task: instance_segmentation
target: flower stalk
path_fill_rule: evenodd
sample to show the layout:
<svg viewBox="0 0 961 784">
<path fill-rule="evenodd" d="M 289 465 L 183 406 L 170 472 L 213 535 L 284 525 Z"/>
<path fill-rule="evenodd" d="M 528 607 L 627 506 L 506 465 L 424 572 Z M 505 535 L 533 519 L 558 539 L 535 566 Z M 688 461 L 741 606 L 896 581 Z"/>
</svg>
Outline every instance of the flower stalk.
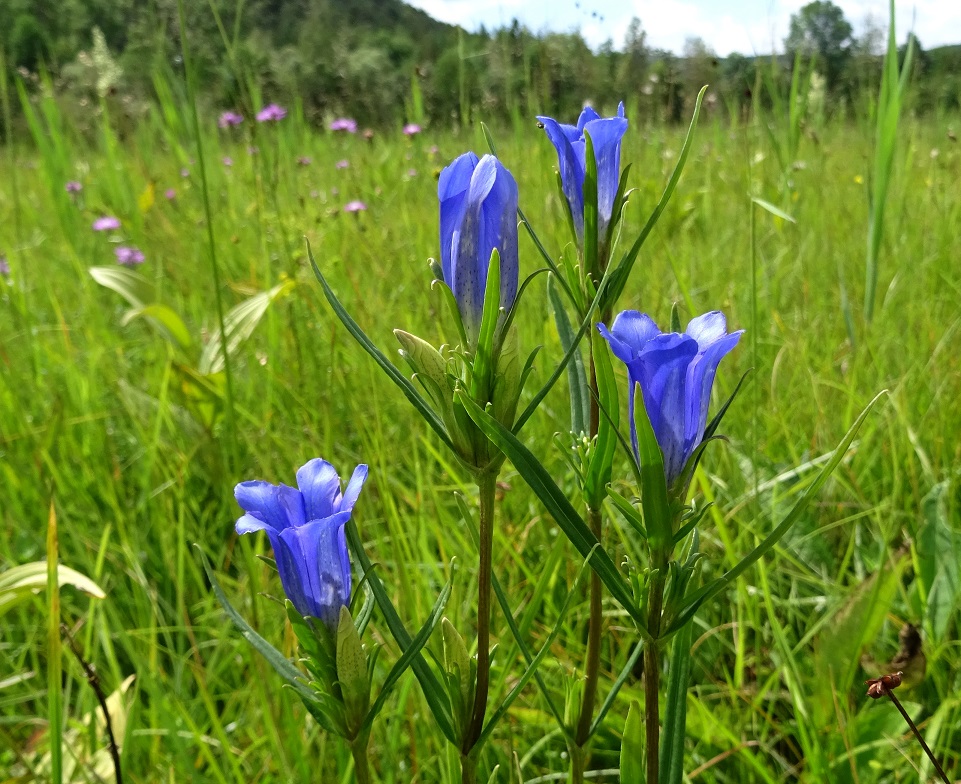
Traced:
<svg viewBox="0 0 961 784">
<path fill-rule="evenodd" d="M 476 766 L 475 749 L 483 730 L 487 706 L 490 677 L 490 631 L 493 535 L 496 485 L 496 473 L 487 470 L 478 477 L 479 500 L 479 561 L 478 584 L 477 657 L 476 683 L 472 717 L 462 748 L 462 782 L 466 784 L 476 781 Z"/>
</svg>

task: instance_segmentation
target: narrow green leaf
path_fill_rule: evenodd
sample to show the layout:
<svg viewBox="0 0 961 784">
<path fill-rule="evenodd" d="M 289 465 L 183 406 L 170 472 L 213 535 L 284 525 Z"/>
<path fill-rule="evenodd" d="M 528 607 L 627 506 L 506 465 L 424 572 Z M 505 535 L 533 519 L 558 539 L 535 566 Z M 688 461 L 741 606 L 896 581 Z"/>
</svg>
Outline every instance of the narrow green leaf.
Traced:
<svg viewBox="0 0 961 784">
<path fill-rule="evenodd" d="M 469 416 L 485 434 L 511 461 L 530 487 L 541 500 L 568 538 L 583 557 L 591 556 L 591 566 L 617 601 L 627 610 L 646 639 L 650 637 L 641 611 L 635 604 L 627 586 L 607 552 L 602 549 L 593 552 L 597 539 L 552 478 L 547 470 L 521 442 L 509 430 L 499 423 L 465 395 L 461 394 L 459 398 Z"/>
<path fill-rule="evenodd" d="M 254 630 L 230 603 L 217 578 L 205 554 L 199 544 L 195 544 L 214 594 L 230 619 L 253 648 L 259 652 L 276 671 L 307 704 L 316 702 L 318 696 L 305 684 L 305 675 L 275 648 Z"/>
<path fill-rule="evenodd" d="M 582 194 L 584 211 L 583 216 L 583 262 L 585 271 L 589 274 L 596 285 L 602 276 L 598 267 L 598 204 L 597 181 L 597 167 L 593 144 L 590 134 L 585 130 L 584 134 L 585 144 L 585 176 L 582 188 Z"/>
<path fill-rule="evenodd" d="M 400 618 L 379 578 L 373 571 L 373 565 L 367 555 L 355 521 L 351 520 L 344 526 L 350 548 L 377 601 L 389 630 L 402 651 L 406 651 L 415 644 Z M 452 743 L 456 743 L 450 711 L 445 688 L 427 663 L 418 648 L 414 654 L 410 665 L 418 680 L 436 722 L 446 738 Z"/>
<path fill-rule="evenodd" d="M 497 326 L 500 314 L 499 302 L 500 292 L 500 258 L 498 250 L 494 247 L 489 260 L 482 318 L 474 356 L 472 380 L 472 395 L 474 399 L 485 402 L 490 400 L 493 383 L 493 376 L 497 350 L 496 341 Z"/>
<path fill-rule="evenodd" d="M 351 335 L 400 389 L 438 436 L 449 448 L 456 451 L 453 443 L 447 432 L 443 422 L 413 385 L 373 343 L 349 314 L 337 298 L 317 265 L 308 240 L 307 245 L 308 257 L 315 275 L 322 286 L 325 296 L 335 313 Z"/>
<path fill-rule="evenodd" d="M 424 662 L 421 652 L 439 622 L 452 590 L 452 585 L 449 580 L 438 596 L 425 623 L 415 637 L 405 646 L 395 637 L 403 652 L 388 674 L 373 705 L 367 715 L 361 728 L 361 732 L 370 728 L 375 718 L 382 709 L 391 690 L 403 673 L 410 667 L 414 667 L 416 676 L 418 660 Z M 437 687 L 443 689 L 438 682 Z"/>
<path fill-rule="evenodd" d="M 624 666 L 619 673 L 591 726 L 588 736 L 593 736 L 604 720 L 612 707 L 621 688 L 632 675 L 635 667 L 642 655 L 646 642 L 638 642 Z"/>
<path fill-rule="evenodd" d="M 773 215 L 777 217 L 795 224 L 797 223 L 796 219 L 792 216 L 769 202 L 757 197 L 751 197 L 751 201 L 756 205 Z"/>
<path fill-rule="evenodd" d="M 589 390 L 583 358 L 580 350 L 575 350 L 567 367 L 571 407 L 571 432 L 575 434 L 588 432 L 589 410 Z M 549 275 L 547 287 L 548 297 L 552 309 L 562 348 L 566 354 L 576 342 L 576 336 L 568 318 L 566 310 L 554 283 L 555 276 Z"/>
<path fill-rule="evenodd" d="M 192 336 L 180 316 L 168 306 L 157 303 L 151 303 L 140 307 L 136 307 L 126 312 L 121 321 L 121 325 L 125 326 L 135 319 L 141 317 L 145 318 L 165 339 L 182 349 L 187 350 L 192 344 Z"/>
<path fill-rule="evenodd" d="M 641 709 L 638 701 L 632 701 L 625 723 L 620 753 L 620 781 L 624 784 L 643 784 L 645 775 L 644 768 L 644 758 L 645 740 Z"/>
<path fill-rule="evenodd" d="M 98 284 L 119 294 L 125 299 L 132 308 L 140 308 L 155 301 L 156 295 L 152 282 L 137 272 L 121 267 L 91 267 L 88 272 Z"/>
<path fill-rule="evenodd" d="M 689 596 L 665 636 L 675 632 L 691 619 L 701 605 L 718 595 L 728 585 L 772 549 L 775 545 L 797 521 L 808 505 L 817 494 L 843 459 L 854 438 L 868 415 L 879 400 L 887 394 L 887 390 L 882 390 L 868 404 L 834 450 L 831 458 L 821 469 L 817 476 L 791 510 L 767 537 L 744 558 L 721 577 L 713 581 Z"/>
<path fill-rule="evenodd" d="M 478 741 L 478 745 L 482 745 L 487 740 L 499 721 L 500 721 L 523 690 L 549 651 L 561 630 L 565 619 L 575 596 L 579 595 L 577 588 L 588 568 L 591 557 L 596 550 L 600 549 L 601 545 L 597 542 L 585 559 L 578 571 L 566 599 L 559 612 L 558 618 L 550 634 L 533 660 L 529 662 L 528 666 L 497 710 L 490 717 Z"/>
<path fill-rule="evenodd" d="M 607 294 L 602 312 L 611 310 L 625 288 L 629 275 L 641 248 L 669 202 L 679 181 L 691 149 L 702 103 L 707 87 L 703 86 L 698 94 L 691 122 L 676 164 L 668 183 L 657 204 L 632 246 L 622 258 L 614 271 L 615 275 Z"/>
<path fill-rule="evenodd" d="M 598 424 L 598 431 L 585 481 L 585 498 L 592 509 L 599 510 L 607 493 L 607 487 L 611 480 L 613 461 L 618 441 L 617 436 L 620 413 L 619 396 L 608 344 L 596 330 L 592 330 L 591 336 L 595 375 L 598 392 L 598 405 L 605 412 Z"/>
<path fill-rule="evenodd" d="M 639 384 L 638 383 L 635 398 L 635 420 L 638 443 L 641 480 L 641 501 L 644 514 L 645 528 L 647 532 L 655 568 L 661 568 L 667 562 L 672 546 L 673 523 L 667 487 L 662 454 L 648 416 Z"/>
<path fill-rule="evenodd" d="M 673 640 L 668 676 L 668 681 L 660 756 L 660 784 L 681 784 L 683 775 L 684 746 L 686 737 L 687 692 L 692 660 L 691 649 L 693 623 L 688 623 L 678 633 Z"/>
</svg>

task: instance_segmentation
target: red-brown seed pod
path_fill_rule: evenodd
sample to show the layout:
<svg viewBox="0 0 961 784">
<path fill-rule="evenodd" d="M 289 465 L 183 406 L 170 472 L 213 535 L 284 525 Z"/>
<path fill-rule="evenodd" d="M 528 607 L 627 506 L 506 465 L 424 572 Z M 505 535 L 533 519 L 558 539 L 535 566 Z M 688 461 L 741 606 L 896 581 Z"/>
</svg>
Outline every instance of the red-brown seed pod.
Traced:
<svg viewBox="0 0 961 784">
<path fill-rule="evenodd" d="M 880 678 L 864 681 L 868 685 L 867 696 L 874 699 L 878 699 L 886 695 L 892 690 L 901 685 L 903 672 L 899 672 L 891 674 L 885 675 Z"/>
</svg>

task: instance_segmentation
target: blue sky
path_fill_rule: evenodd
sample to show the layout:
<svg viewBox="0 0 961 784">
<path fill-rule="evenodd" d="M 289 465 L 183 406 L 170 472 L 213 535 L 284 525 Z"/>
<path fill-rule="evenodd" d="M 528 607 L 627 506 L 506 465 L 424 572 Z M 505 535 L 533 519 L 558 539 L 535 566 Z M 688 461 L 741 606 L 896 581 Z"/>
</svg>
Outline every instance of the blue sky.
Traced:
<svg viewBox="0 0 961 784">
<path fill-rule="evenodd" d="M 482 24 L 492 27 L 508 24 L 515 17 L 535 31 L 567 31 L 579 29 L 594 48 L 610 37 L 619 49 L 623 43 L 624 32 L 633 15 L 641 20 L 651 46 L 680 52 L 687 36 L 701 36 L 721 57 L 733 52 L 766 54 L 782 48 L 790 18 L 808 0 L 608 0 L 404 0 L 410 4 L 423 9 L 438 19 L 475 30 Z M 896 30 L 901 41 L 912 27 L 924 48 L 961 42 L 961 0 L 915 0 L 898 3 Z M 870 20 L 887 29 L 888 0 L 835 0 L 858 34 Z"/>
</svg>

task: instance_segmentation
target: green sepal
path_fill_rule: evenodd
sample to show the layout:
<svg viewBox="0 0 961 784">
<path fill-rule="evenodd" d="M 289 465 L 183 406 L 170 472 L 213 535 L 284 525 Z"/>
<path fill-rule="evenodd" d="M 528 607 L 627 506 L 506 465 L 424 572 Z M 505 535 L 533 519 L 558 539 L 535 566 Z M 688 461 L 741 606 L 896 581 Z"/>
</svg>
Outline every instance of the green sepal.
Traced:
<svg viewBox="0 0 961 784">
<path fill-rule="evenodd" d="M 654 564 L 659 567 L 667 562 L 672 548 L 672 518 L 662 454 L 645 408 L 643 395 L 639 383 L 635 396 L 635 419 L 640 461 L 641 489 L 641 498 L 645 524 Z"/>
<path fill-rule="evenodd" d="M 593 144 L 590 134 L 584 131 L 585 147 L 585 175 L 582 187 L 583 207 L 583 253 L 582 257 L 585 271 L 588 278 L 596 283 L 602 278 L 598 263 L 598 204 L 597 167 Z"/>
<path fill-rule="evenodd" d="M 642 539 L 647 539 L 647 533 L 645 529 L 642 515 L 630 500 L 618 493 L 610 487 L 607 488 L 608 497 L 614 505 L 635 531 Z"/>
<path fill-rule="evenodd" d="M 356 627 L 346 606 L 342 605 L 336 635 L 336 669 L 344 706 L 347 728 L 351 738 L 356 737 L 362 726 L 370 705 L 370 682 L 368 676 L 366 657 Z"/>
<path fill-rule="evenodd" d="M 444 277 L 442 265 L 435 258 L 430 258 L 428 261 L 429 267 L 433 276 L 434 281 L 444 282 Z"/>
<path fill-rule="evenodd" d="M 472 662 L 464 640 L 446 617 L 442 621 L 445 669 L 448 681 L 448 688 L 455 727 L 459 743 L 463 740 L 470 726 L 473 709 L 476 667 Z"/>
<path fill-rule="evenodd" d="M 565 688 L 564 720 L 567 727 L 573 730 L 578 726 L 579 722 L 580 712 L 583 701 L 583 692 L 585 684 L 585 680 L 583 676 L 575 672 L 566 680 Z"/>
<path fill-rule="evenodd" d="M 522 371 L 517 328 L 513 325 L 505 336 L 498 355 L 491 398 L 493 416 L 507 428 L 511 428 L 516 414 L 521 388 Z"/>
<path fill-rule="evenodd" d="M 449 387 L 447 369 L 447 363 L 442 354 L 428 342 L 416 336 L 396 328 L 393 333 L 403 348 L 400 352 L 415 374 L 428 377 L 434 381 L 441 390 Z"/>
<path fill-rule="evenodd" d="M 579 239 L 577 235 L 576 226 L 571 208 L 564 191 L 563 180 L 559 171 L 555 170 L 555 181 L 566 220 L 569 229 L 571 234 L 572 241 L 576 244 Z"/>
<path fill-rule="evenodd" d="M 627 185 L 632 164 L 628 163 L 621 173 L 617 190 L 614 198 L 611 217 L 599 256 L 599 265 L 602 273 L 606 272 L 621 216 L 627 199 Z"/>
<path fill-rule="evenodd" d="M 500 291 L 500 258 L 498 250 L 493 248 L 489 262 L 482 317 L 477 338 L 477 344 L 474 348 L 473 373 L 471 384 L 471 396 L 483 406 L 490 400 L 497 347 L 496 342 L 498 321 L 501 313 L 499 305 Z"/>
<path fill-rule="evenodd" d="M 693 530 L 694 530 L 709 509 L 713 506 L 713 502 L 706 504 L 700 508 L 692 509 L 685 513 L 680 522 L 680 526 L 673 536 L 673 544 L 676 545 L 680 542 Z"/>
<path fill-rule="evenodd" d="M 621 746 L 619 763 L 620 769 L 620 781 L 624 784 L 641 784 L 645 781 L 644 764 L 644 756 L 645 740 L 641 709 L 638 701 L 632 701 L 626 718 Z"/>
<path fill-rule="evenodd" d="M 670 326 L 670 331 L 674 333 L 681 333 L 681 328 L 679 310 L 677 302 L 674 302 L 671 309 Z"/>
<path fill-rule="evenodd" d="M 452 290 L 446 282 L 440 278 L 433 281 L 432 285 L 432 289 L 439 291 L 450 314 L 455 326 L 462 345 L 466 351 L 469 344 L 465 326 L 455 297 Z"/>
<path fill-rule="evenodd" d="M 334 639 L 327 627 L 317 619 L 310 621 L 301 616 L 290 600 L 285 600 L 285 607 L 288 618 L 304 654 L 304 663 L 313 676 L 324 685 L 324 692 L 336 694 L 337 675 L 335 662 L 336 652 Z"/>
<path fill-rule="evenodd" d="M 608 345 L 604 339 L 595 329 L 591 336 L 594 361 L 594 369 L 598 392 L 598 404 L 605 414 L 599 420 L 597 437 L 592 449 L 589 466 L 585 479 L 585 500 L 590 508 L 599 510 L 607 493 L 606 489 L 611 480 L 613 461 L 618 442 L 617 435 L 619 424 L 619 397 Z"/>
</svg>

